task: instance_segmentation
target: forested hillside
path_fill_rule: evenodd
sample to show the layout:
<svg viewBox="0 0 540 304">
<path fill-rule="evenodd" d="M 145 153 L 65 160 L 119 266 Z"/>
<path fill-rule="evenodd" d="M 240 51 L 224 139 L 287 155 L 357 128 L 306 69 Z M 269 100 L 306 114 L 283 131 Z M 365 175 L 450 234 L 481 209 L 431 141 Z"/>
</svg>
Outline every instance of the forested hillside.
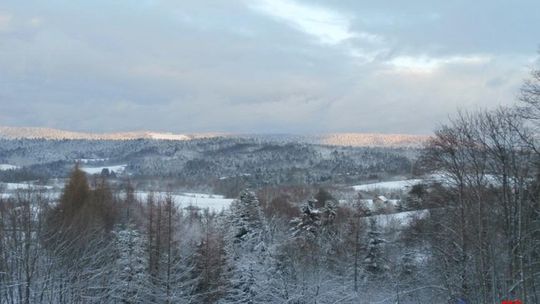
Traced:
<svg viewBox="0 0 540 304">
<path fill-rule="evenodd" d="M 383 148 L 323 146 L 295 143 L 281 143 L 243 139 L 216 138 L 186 141 L 152 140 L 104 141 L 92 140 L 46 140 L 40 139 L 0 140 L 0 163 L 19 167 L 12 170 L 0 170 L 0 182 L 15 182 L 36 179 L 62 178 L 68 175 L 75 162 L 79 162 L 86 167 L 104 167 L 118 165 L 125 165 L 124 176 L 128 176 L 133 180 L 145 180 L 159 178 L 174 180 L 177 185 L 191 188 L 210 189 L 229 195 L 236 196 L 240 186 L 260 187 L 266 185 L 332 183 L 352 183 L 364 180 L 375 180 L 397 175 L 410 174 L 413 158 L 419 153 L 417 148 Z"/>
</svg>

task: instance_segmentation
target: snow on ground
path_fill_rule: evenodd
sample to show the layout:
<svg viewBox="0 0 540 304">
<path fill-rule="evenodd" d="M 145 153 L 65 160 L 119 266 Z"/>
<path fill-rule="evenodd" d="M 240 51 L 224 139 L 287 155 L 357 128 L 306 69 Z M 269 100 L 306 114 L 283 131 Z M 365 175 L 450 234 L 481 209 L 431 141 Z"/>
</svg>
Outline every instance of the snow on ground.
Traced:
<svg viewBox="0 0 540 304">
<path fill-rule="evenodd" d="M 355 191 L 372 191 L 377 189 L 392 190 L 405 190 L 416 184 L 423 182 L 423 179 L 410 179 L 408 180 L 403 180 L 383 182 L 373 183 L 353 186 Z"/>
<path fill-rule="evenodd" d="M 88 167 L 84 166 L 80 168 L 80 169 L 88 174 L 99 174 L 101 173 L 103 169 L 108 169 L 110 172 L 121 173 L 124 171 L 127 166 L 127 164 L 123 164 L 121 165 L 108 166 L 92 167 Z"/>
<path fill-rule="evenodd" d="M 214 212 L 219 212 L 228 208 L 231 203 L 234 199 L 227 199 L 220 195 L 205 194 L 197 193 L 183 193 L 181 194 L 172 194 L 172 197 L 175 203 L 178 207 L 183 208 L 190 206 L 194 206 L 203 209 L 208 209 Z M 136 192 L 137 197 L 144 202 L 147 198 L 149 193 L 147 192 Z M 156 198 L 158 197 L 165 198 L 166 193 L 160 192 L 154 194 Z"/>
<path fill-rule="evenodd" d="M 418 218 L 422 218 L 428 215 L 428 210 L 419 210 L 402 212 L 389 214 L 385 214 L 375 215 L 367 218 L 374 218 L 379 226 L 384 228 L 392 226 L 399 227 L 405 227 L 409 225 L 413 219 Z"/>
<path fill-rule="evenodd" d="M 213 212 L 217 213 L 229 208 L 229 206 L 234 199 L 228 199 L 221 195 L 197 193 L 180 193 L 178 194 L 171 194 L 173 199 L 178 208 L 184 208 L 190 206 L 194 206 L 203 209 L 208 209 Z M 13 197 L 17 192 L 17 190 L 26 190 L 30 189 L 41 190 L 47 190 L 46 195 L 52 199 L 56 199 L 61 196 L 61 192 L 50 191 L 55 187 L 48 185 L 47 186 L 41 185 L 37 185 L 30 183 L 0 183 L 0 198 L 6 198 Z M 135 194 L 137 198 L 143 202 L 146 202 L 149 192 L 136 192 Z M 166 196 L 166 192 L 156 192 L 154 195 L 156 199 L 160 198 L 164 199 Z"/>
<path fill-rule="evenodd" d="M 37 185 L 30 183 L 0 183 L 0 188 L 4 189 L 8 191 L 22 190 L 35 189 L 44 190 L 48 190 L 54 188 L 51 186 Z"/>
<path fill-rule="evenodd" d="M 182 193 L 183 197 L 184 196 L 195 198 L 200 198 L 217 199 L 224 199 L 224 196 L 222 195 L 211 194 L 193 193 L 189 193 L 185 192 L 187 193 Z"/>
<path fill-rule="evenodd" d="M 227 176 L 219 177 L 220 180 L 224 180 L 226 179 L 239 177 L 244 176 L 251 176 L 251 174 L 247 173 L 241 173 L 241 174 L 233 176 Z"/>
<path fill-rule="evenodd" d="M 218 198 L 204 197 L 195 197 L 189 196 L 179 195 L 175 197 L 175 202 L 180 203 L 182 207 L 195 206 L 204 209 L 208 208 L 212 211 L 217 212 L 227 209 L 233 200 L 233 199 Z"/>
<path fill-rule="evenodd" d="M 488 185 L 496 187 L 501 186 L 503 177 L 502 175 L 488 174 L 484 174 L 480 177 L 472 174 L 468 176 L 467 175 L 463 176 L 465 182 L 479 182 L 485 185 Z M 436 173 L 429 175 L 427 181 L 440 183 L 444 186 L 457 187 L 457 182 L 456 177 L 449 174 L 442 173 L 437 171 Z"/>
<path fill-rule="evenodd" d="M 395 208 L 399 205 L 400 201 L 399 199 L 390 199 L 383 201 L 374 202 L 374 200 L 372 199 L 363 199 L 359 200 L 361 201 L 364 207 L 373 212 L 376 212 L 382 209 L 390 209 Z M 353 204 L 350 205 L 353 206 Z M 345 204 L 347 203 L 346 201 Z"/>
<path fill-rule="evenodd" d="M 86 164 L 88 163 L 97 162 L 101 162 L 106 161 L 109 159 L 107 158 L 89 158 L 87 159 L 83 158 L 81 159 L 77 159 L 78 162 Z"/>
<path fill-rule="evenodd" d="M 411 187 L 416 184 L 423 183 L 432 183 L 436 182 L 446 186 L 455 186 L 455 180 L 450 176 L 446 175 L 442 173 L 433 173 L 433 174 L 426 176 L 425 179 L 416 179 L 402 180 L 381 182 L 358 185 L 352 186 L 355 191 L 371 191 L 379 189 L 389 191 L 403 190 L 407 190 Z M 483 177 L 483 182 L 487 185 L 491 185 L 496 186 L 501 185 L 501 179 L 502 177 L 490 174 L 485 174 Z M 472 176 L 469 178 L 473 179 L 476 177 Z"/>
<path fill-rule="evenodd" d="M 0 164 L 0 171 L 16 169 L 20 168 L 17 166 L 12 165 L 8 164 Z"/>
</svg>

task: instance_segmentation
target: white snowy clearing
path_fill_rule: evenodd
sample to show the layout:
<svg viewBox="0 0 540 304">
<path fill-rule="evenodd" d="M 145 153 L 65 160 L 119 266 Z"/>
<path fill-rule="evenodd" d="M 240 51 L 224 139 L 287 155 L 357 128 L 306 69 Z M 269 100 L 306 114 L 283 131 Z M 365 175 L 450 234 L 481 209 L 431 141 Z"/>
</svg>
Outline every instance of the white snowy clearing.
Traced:
<svg viewBox="0 0 540 304">
<path fill-rule="evenodd" d="M 35 190 L 49 190 L 53 188 L 52 186 L 38 185 L 37 185 L 30 183 L 0 183 L 0 188 L 2 188 L 9 191 L 22 190 L 34 189 Z"/>
<path fill-rule="evenodd" d="M 366 208 L 373 212 L 381 209 L 392 208 L 396 208 L 401 200 L 395 199 L 378 200 L 376 203 L 373 199 L 361 199 L 362 202 Z"/>
<path fill-rule="evenodd" d="M 75 161 L 86 164 L 88 163 L 97 162 L 101 162 L 106 161 L 109 159 L 107 158 L 80 158 L 82 159 L 78 159 Z"/>
<path fill-rule="evenodd" d="M 84 166 L 80 168 L 83 171 L 88 174 L 99 174 L 101 173 L 103 169 L 108 169 L 110 173 L 111 172 L 120 173 L 124 172 L 124 171 L 127 166 L 127 164 L 124 164 L 120 165 L 108 166 L 92 167 L 88 167 Z"/>
<path fill-rule="evenodd" d="M 427 216 L 429 211 L 427 210 L 417 210 L 413 211 L 409 211 L 389 214 L 385 214 L 375 215 L 367 218 L 374 218 L 376 221 L 378 226 L 385 228 L 392 227 L 401 228 L 409 226 L 412 220 L 418 218 L 423 218 Z"/>
<path fill-rule="evenodd" d="M 12 165 L 8 164 L 0 164 L 0 171 L 16 169 L 20 168 L 17 166 Z"/>
<path fill-rule="evenodd" d="M 241 174 L 233 176 L 227 176 L 219 177 L 220 180 L 224 180 L 230 178 L 244 176 L 251 176 L 251 174 L 247 173 L 241 173 Z"/>
<path fill-rule="evenodd" d="M 224 197 L 223 195 L 211 194 L 195 193 L 191 193 L 185 192 L 180 195 L 184 197 L 198 198 L 217 199 L 224 199 Z"/>
<path fill-rule="evenodd" d="M 175 204 L 180 208 L 184 208 L 190 206 L 197 207 L 203 209 L 208 209 L 213 212 L 220 212 L 228 208 L 231 203 L 234 199 L 229 199 L 225 198 L 221 195 L 206 194 L 196 193 L 184 193 L 180 194 L 171 194 Z M 138 199 L 144 202 L 146 201 L 149 193 L 147 192 L 135 192 Z M 157 199 L 158 197 L 165 198 L 167 193 L 159 192 L 153 194 Z"/>
<path fill-rule="evenodd" d="M 373 183 L 353 186 L 354 191 L 370 191 L 378 189 L 393 190 L 406 190 L 416 184 L 423 182 L 423 179 L 411 179 L 407 180 L 403 180 L 383 182 Z"/>
</svg>

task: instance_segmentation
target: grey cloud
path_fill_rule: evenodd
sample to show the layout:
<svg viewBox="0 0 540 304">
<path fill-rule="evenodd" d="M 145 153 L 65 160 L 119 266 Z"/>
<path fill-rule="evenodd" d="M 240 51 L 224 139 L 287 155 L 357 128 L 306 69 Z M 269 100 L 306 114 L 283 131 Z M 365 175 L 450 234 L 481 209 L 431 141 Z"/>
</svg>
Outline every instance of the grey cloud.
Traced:
<svg viewBox="0 0 540 304">
<path fill-rule="evenodd" d="M 534 1 L 509 3 L 493 1 L 437 3 L 430 1 L 384 2 L 279 0 L 287 5 L 292 3 L 297 10 L 278 15 L 252 8 L 263 0 L 245 1 L 97 1 L 77 3 L 71 1 L 35 2 L 8 1 L 0 5 L 0 125 L 42 126 L 91 131 L 107 131 L 144 129 L 183 132 L 212 131 L 237 132 L 319 132 L 350 131 L 428 133 L 458 107 L 485 107 L 512 103 L 537 47 L 540 28 L 539 5 Z M 296 13 L 325 20 L 340 19 L 336 28 L 324 29 L 324 24 L 296 23 L 290 20 Z M 321 35 L 331 35 L 337 30 L 336 39 L 324 40 Z"/>
</svg>

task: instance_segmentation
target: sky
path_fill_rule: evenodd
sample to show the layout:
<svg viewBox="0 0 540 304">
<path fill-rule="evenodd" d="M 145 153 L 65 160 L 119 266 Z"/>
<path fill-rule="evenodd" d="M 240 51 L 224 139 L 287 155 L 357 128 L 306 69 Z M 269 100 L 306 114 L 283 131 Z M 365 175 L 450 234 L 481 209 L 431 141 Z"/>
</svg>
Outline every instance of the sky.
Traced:
<svg viewBox="0 0 540 304">
<path fill-rule="evenodd" d="M 321 0 L 119 0 L 63 1 L 1 0 L 0 5 L 0 126 L 50 127 L 77 131 L 104 132 L 139 130 L 186 132 L 294 133 L 359 132 L 429 134 L 459 109 L 477 110 L 515 103 L 522 82 L 537 63 L 540 44 L 540 1 L 457 0 L 453 1 L 411 0 L 407 1 Z"/>
</svg>

